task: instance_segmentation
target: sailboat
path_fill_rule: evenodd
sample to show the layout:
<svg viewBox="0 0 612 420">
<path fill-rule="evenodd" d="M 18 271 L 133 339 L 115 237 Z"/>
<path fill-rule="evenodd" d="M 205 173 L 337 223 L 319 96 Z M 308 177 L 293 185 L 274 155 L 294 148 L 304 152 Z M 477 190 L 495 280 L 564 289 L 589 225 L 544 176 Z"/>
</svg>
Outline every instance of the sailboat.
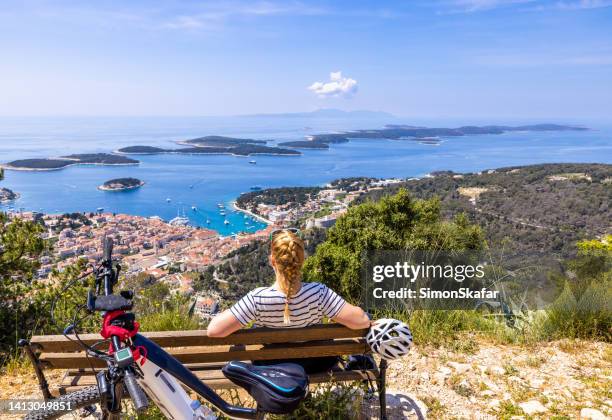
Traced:
<svg viewBox="0 0 612 420">
<path fill-rule="evenodd" d="M 183 215 L 181 216 L 177 209 L 177 217 L 176 217 L 171 220 L 170 220 L 169 224 L 176 226 L 185 226 L 189 224 L 189 220 L 186 216 L 185 218 L 184 209 L 183 211 Z"/>
</svg>

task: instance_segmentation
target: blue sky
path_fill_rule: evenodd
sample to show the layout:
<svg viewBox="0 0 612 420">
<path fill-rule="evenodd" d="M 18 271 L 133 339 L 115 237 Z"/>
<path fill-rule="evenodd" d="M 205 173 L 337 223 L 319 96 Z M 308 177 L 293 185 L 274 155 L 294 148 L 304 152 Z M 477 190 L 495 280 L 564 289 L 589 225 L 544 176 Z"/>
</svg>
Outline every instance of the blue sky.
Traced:
<svg viewBox="0 0 612 420">
<path fill-rule="evenodd" d="M 441 0 L 419 1 L 202 1 L 52 1 L 4 0 L 0 12 L 0 115 L 230 115 L 252 113 L 305 111 L 324 108 L 384 110 L 404 117 L 603 118 L 612 115 L 612 0 Z"/>
</svg>

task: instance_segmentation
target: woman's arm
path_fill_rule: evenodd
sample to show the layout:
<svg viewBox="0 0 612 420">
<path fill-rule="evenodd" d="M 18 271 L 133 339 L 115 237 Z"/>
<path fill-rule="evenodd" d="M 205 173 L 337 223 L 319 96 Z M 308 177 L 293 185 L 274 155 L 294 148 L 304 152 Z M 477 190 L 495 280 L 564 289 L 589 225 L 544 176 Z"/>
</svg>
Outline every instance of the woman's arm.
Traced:
<svg viewBox="0 0 612 420">
<path fill-rule="evenodd" d="M 212 319 L 207 329 L 207 335 L 210 337 L 225 337 L 240 329 L 242 325 L 229 309 L 227 309 Z"/>
<path fill-rule="evenodd" d="M 336 316 L 332 318 L 334 321 L 339 323 L 351 329 L 357 329 L 368 328 L 371 322 L 368 316 L 362 309 L 347 302 L 343 306 Z"/>
</svg>

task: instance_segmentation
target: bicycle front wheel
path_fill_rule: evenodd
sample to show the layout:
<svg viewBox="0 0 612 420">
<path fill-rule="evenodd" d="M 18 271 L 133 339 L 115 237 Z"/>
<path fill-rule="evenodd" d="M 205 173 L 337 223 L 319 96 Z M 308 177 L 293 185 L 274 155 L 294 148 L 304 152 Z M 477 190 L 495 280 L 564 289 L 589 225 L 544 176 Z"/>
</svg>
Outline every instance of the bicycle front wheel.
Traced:
<svg viewBox="0 0 612 420">
<path fill-rule="evenodd" d="M 58 397 L 57 399 L 49 400 L 49 406 L 53 407 L 53 402 L 57 402 L 58 408 L 64 408 L 63 410 L 50 408 L 33 411 L 27 414 L 24 418 L 24 420 L 50 420 L 59 418 L 81 408 L 91 405 L 96 404 L 100 402 L 100 397 L 97 386 L 92 386 Z M 70 407 L 70 410 L 66 410 L 65 407 Z"/>
</svg>

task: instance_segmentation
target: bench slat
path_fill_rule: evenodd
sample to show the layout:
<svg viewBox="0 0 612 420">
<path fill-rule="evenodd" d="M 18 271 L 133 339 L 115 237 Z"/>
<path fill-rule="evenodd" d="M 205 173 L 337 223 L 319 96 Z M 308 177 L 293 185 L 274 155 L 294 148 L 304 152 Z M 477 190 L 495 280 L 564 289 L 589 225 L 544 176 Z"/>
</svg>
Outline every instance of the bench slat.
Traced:
<svg viewBox="0 0 612 420">
<path fill-rule="evenodd" d="M 238 331 L 224 338 L 214 338 L 208 337 L 205 330 L 150 332 L 144 332 L 143 335 L 151 339 L 162 347 L 215 346 L 232 345 L 269 344 L 302 341 L 311 341 L 344 338 L 355 338 L 364 337 L 367 333 L 367 329 L 353 330 L 338 324 L 326 324 L 300 328 L 283 328 L 279 329 L 261 328 L 246 329 Z M 78 343 L 69 339 L 62 335 L 44 335 L 42 336 L 33 336 L 30 341 L 43 352 L 51 353 L 60 352 L 73 352 L 83 350 Z M 98 334 L 83 334 L 79 337 L 90 346 L 103 338 Z M 68 336 L 74 340 L 75 336 Z"/>
<path fill-rule="evenodd" d="M 184 366 L 193 371 L 208 370 L 220 370 L 227 362 L 217 362 L 215 363 L 185 363 Z M 64 375 L 68 377 L 73 376 L 82 376 L 95 375 L 95 372 L 90 369 L 92 368 L 79 368 L 77 369 L 67 369 Z M 247 360 L 243 362 L 248 362 Z"/>
<path fill-rule="evenodd" d="M 265 360 L 289 358 L 302 358 L 326 356 L 336 356 L 367 353 L 369 349 L 363 338 L 359 339 L 353 339 L 318 341 L 299 343 L 286 343 L 281 347 L 264 347 L 260 345 L 171 348 L 166 350 L 183 363 L 201 363 L 224 362 L 234 360 Z M 54 368 L 87 368 L 91 366 L 98 367 L 106 367 L 105 363 L 99 359 L 87 358 L 85 354 L 81 353 L 43 353 L 38 357 L 45 367 Z"/>
<path fill-rule="evenodd" d="M 325 373 L 309 374 L 309 379 L 311 384 L 335 381 L 340 382 L 362 380 L 368 379 L 371 380 L 376 380 L 378 370 L 368 370 L 364 371 L 334 371 L 333 374 Z M 214 389 L 227 389 L 236 388 L 236 385 L 224 377 L 220 370 L 214 371 L 200 371 L 194 372 L 198 378 Z M 87 386 L 96 385 L 95 377 L 91 376 L 83 376 L 81 377 L 71 377 L 64 380 L 60 388 L 64 392 L 72 392 Z"/>
</svg>

